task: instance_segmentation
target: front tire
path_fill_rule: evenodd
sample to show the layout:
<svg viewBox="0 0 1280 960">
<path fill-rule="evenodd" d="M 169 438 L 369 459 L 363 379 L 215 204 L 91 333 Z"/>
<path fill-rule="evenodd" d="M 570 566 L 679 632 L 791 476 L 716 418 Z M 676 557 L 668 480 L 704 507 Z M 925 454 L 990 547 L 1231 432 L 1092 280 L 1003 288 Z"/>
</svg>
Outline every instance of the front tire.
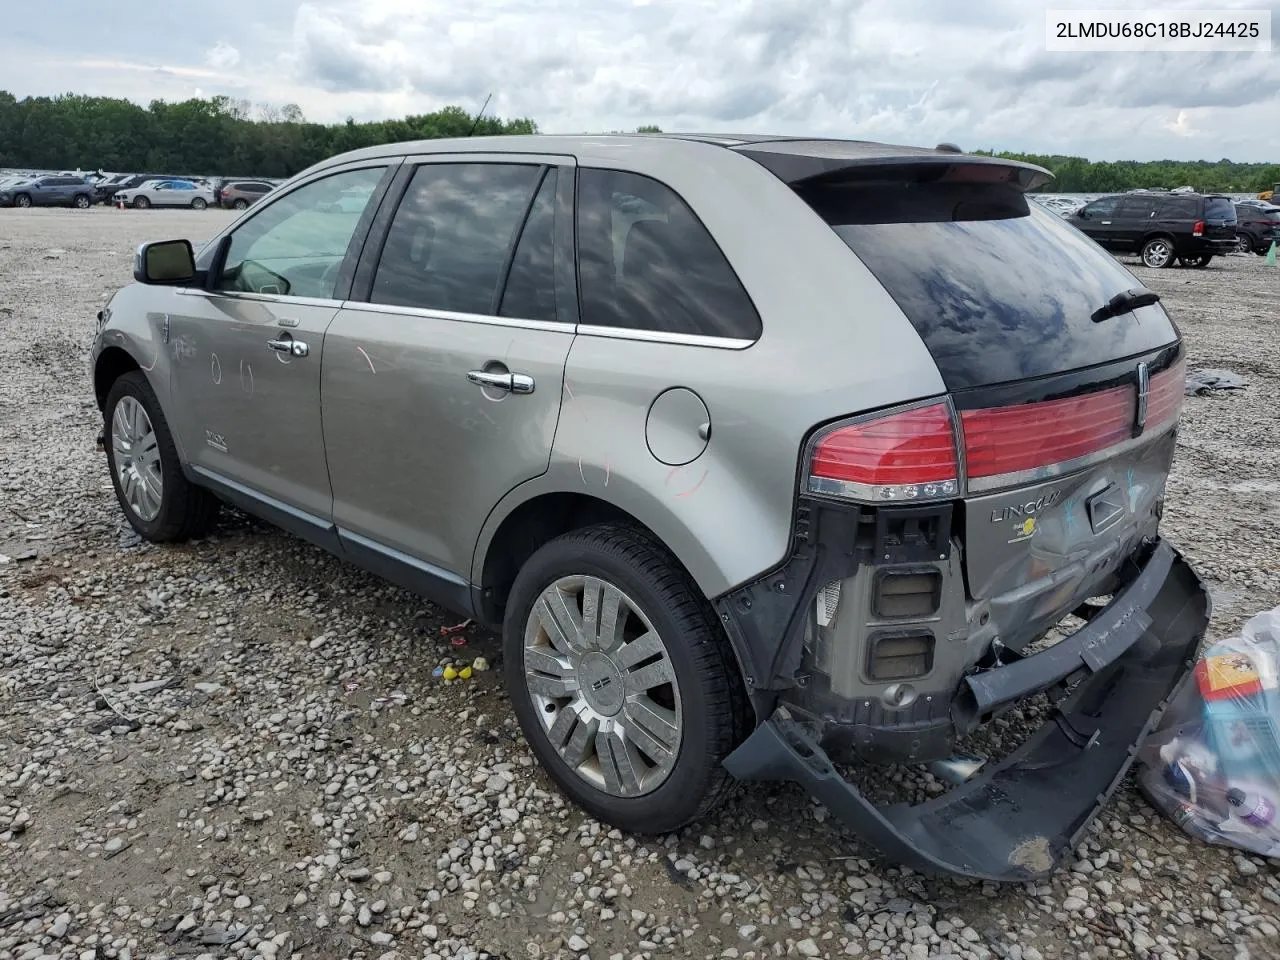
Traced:
<svg viewBox="0 0 1280 960">
<path fill-rule="evenodd" d="M 32 201 L 30 196 L 24 193 L 22 194 L 17 194 L 14 198 L 14 206 L 21 208 L 30 208 L 32 205 Z"/>
<path fill-rule="evenodd" d="M 192 209 L 199 211 L 206 210 L 207 204 L 204 199 L 197 197 L 192 200 L 191 205 Z"/>
<path fill-rule="evenodd" d="M 522 567 L 511 590 L 503 630 L 506 681 L 516 715 L 541 765 L 564 793 L 597 819 L 632 833 L 661 835 L 703 817 L 725 797 L 734 782 L 721 763 L 746 734 L 749 722 L 745 690 L 721 626 L 696 585 L 665 548 L 644 531 L 627 525 L 604 524 L 573 531 L 542 546 Z"/>
<path fill-rule="evenodd" d="M 150 201 L 145 197 L 140 196 L 133 199 L 133 205 L 135 209 L 147 209 L 150 205 Z"/>
<path fill-rule="evenodd" d="M 1248 254 L 1253 252 L 1254 248 L 1252 241 L 1247 235 L 1241 235 L 1237 237 L 1237 252 L 1243 254 Z"/>
<path fill-rule="evenodd" d="M 1166 237 L 1154 237 L 1145 242 L 1141 251 L 1141 258 L 1145 266 L 1155 269 L 1161 269 L 1169 267 L 1174 261 L 1175 257 L 1173 242 Z"/>
<path fill-rule="evenodd" d="M 153 389 L 141 371 L 131 371 L 118 378 L 111 387 L 104 408 L 107 461 L 114 489 L 127 520 L 140 536 L 151 542 L 175 542 L 203 535 L 213 527 L 220 504 L 211 493 L 190 483 L 183 474 L 175 443 Z"/>
<path fill-rule="evenodd" d="M 73 204 L 76 209 L 87 209 L 93 204 L 89 196 L 84 194 L 77 194 L 73 200 Z"/>
</svg>

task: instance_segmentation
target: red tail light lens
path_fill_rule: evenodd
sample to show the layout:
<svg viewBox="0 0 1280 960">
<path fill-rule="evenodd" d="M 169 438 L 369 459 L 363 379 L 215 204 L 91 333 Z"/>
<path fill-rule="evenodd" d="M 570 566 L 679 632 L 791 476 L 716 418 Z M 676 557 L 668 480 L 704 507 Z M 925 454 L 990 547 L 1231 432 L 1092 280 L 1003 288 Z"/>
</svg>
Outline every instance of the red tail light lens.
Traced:
<svg viewBox="0 0 1280 960">
<path fill-rule="evenodd" d="M 1150 378 L 1146 422 L 1146 430 L 1153 430 L 1169 425 L 1179 418 L 1185 395 L 1186 367 L 1184 359 L 1172 367 Z"/>
<path fill-rule="evenodd" d="M 1123 441 L 1131 436 L 1136 412 L 1136 394 L 1133 386 L 1122 386 L 1076 397 L 1011 407 L 962 411 L 961 416 L 969 477 L 977 478 L 1012 473 L 1077 459 Z"/>
<path fill-rule="evenodd" d="M 958 494 L 958 463 L 948 406 L 939 403 L 840 427 L 823 436 L 816 445 L 811 461 L 809 491 L 880 501 L 905 501 L 951 497 Z"/>
<path fill-rule="evenodd" d="M 1205 227 L 1204 221 L 1196 221 L 1193 226 L 1193 236 L 1199 237 L 1203 235 Z"/>
</svg>

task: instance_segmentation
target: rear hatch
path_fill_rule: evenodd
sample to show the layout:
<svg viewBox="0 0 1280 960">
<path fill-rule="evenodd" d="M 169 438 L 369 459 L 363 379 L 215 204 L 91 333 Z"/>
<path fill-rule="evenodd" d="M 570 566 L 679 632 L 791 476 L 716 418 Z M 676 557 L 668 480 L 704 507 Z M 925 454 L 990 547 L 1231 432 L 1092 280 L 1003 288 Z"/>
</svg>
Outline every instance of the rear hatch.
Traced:
<svg viewBox="0 0 1280 960">
<path fill-rule="evenodd" d="M 1237 217 L 1234 202 L 1227 196 L 1207 196 L 1205 200 L 1204 225 L 1204 236 L 1209 239 L 1230 241 L 1235 239 L 1237 223 Z"/>
<path fill-rule="evenodd" d="M 946 386 L 957 449 L 960 533 L 967 592 L 976 609 L 971 619 L 1014 650 L 1040 634 L 1084 598 L 1101 593 L 1122 562 L 1156 527 L 1173 450 L 1172 431 L 1182 404 L 1183 353 L 1176 329 L 1152 293 L 1094 242 L 1025 196 L 1051 176 L 1041 168 L 989 158 L 915 149 L 891 156 L 868 155 L 868 145 L 849 144 L 847 156 L 833 143 L 790 141 L 737 148 L 772 169 L 826 222 L 891 295 L 933 356 Z"/>
</svg>

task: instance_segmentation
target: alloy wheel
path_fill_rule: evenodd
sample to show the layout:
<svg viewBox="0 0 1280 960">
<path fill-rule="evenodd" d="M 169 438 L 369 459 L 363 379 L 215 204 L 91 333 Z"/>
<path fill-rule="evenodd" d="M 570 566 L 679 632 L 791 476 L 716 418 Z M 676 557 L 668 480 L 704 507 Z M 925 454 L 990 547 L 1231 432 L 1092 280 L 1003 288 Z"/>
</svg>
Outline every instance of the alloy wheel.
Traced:
<svg viewBox="0 0 1280 960">
<path fill-rule="evenodd" d="M 143 405 L 133 396 L 124 396 L 117 404 L 112 418 L 111 439 L 117 478 L 122 495 L 133 511 L 145 522 L 153 521 L 161 510 L 163 499 L 163 478 L 158 439 L 151 421 Z"/>
<path fill-rule="evenodd" d="M 1158 268 L 1166 266 L 1173 256 L 1172 246 L 1165 240 L 1154 240 L 1144 248 L 1142 257 L 1145 265 L 1154 268 Z"/>
<path fill-rule="evenodd" d="M 638 605 L 623 590 L 599 578 L 580 575 L 559 578 L 540 594 L 527 619 L 524 640 L 524 680 L 552 748 L 575 774 L 595 788 L 615 797 L 634 798 L 658 788 L 670 775 L 678 758 L 683 732 L 683 711 L 675 670 L 666 645 Z"/>
<path fill-rule="evenodd" d="M 1242 254 L 1248 254 L 1252 252 L 1252 243 L 1248 236 L 1239 236 L 1237 239 L 1237 251 Z"/>
</svg>

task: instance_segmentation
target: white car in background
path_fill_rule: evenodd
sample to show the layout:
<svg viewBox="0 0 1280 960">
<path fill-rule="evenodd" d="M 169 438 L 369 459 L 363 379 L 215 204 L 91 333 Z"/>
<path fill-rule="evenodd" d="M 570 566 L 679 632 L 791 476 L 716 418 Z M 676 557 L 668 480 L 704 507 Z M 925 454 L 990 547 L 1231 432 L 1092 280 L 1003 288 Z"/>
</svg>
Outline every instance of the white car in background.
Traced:
<svg viewBox="0 0 1280 960">
<path fill-rule="evenodd" d="M 206 186 L 199 186 L 193 182 L 181 180 L 153 180 L 146 182 L 135 188 L 119 191 L 114 194 L 113 201 L 141 209 L 152 207 L 186 207 L 202 210 L 214 203 L 213 190 Z"/>
</svg>

